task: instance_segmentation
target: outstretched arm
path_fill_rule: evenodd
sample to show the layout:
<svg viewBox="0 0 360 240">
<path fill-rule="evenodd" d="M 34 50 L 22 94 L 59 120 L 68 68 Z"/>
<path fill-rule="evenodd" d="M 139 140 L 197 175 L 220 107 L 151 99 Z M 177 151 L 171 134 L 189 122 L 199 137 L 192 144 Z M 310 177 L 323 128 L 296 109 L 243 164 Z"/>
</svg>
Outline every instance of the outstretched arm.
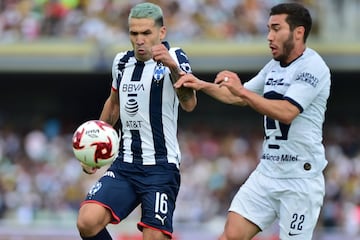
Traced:
<svg viewBox="0 0 360 240">
<path fill-rule="evenodd" d="M 301 111 L 293 104 L 287 100 L 277 100 L 264 98 L 264 97 L 243 87 L 241 83 L 239 85 L 239 79 L 237 75 L 231 72 L 227 71 L 222 71 L 216 76 L 215 82 L 224 88 L 228 89 L 231 93 L 231 94 L 240 98 L 248 105 L 260 114 L 265 115 L 271 118 L 279 121 L 286 124 L 290 124 L 293 120 Z"/>
<path fill-rule="evenodd" d="M 207 82 L 198 78 L 191 74 L 184 75 L 174 85 L 176 88 L 182 86 L 191 88 L 196 90 L 200 90 L 209 95 L 222 102 L 242 106 L 249 106 L 259 113 L 284 123 L 287 124 L 291 123 L 296 116 L 300 113 L 300 110 L 293 104 L 286 100 L 279 100 L 267 99 L 243 87 L 239 78 L 236 73 L 224 70 L 218 73 L 213 83 Z"/>
<path fill-rule="evenodd" d="M 174 85 L 175 88 L 186 87 L 191 88 L 197 91 L 202 91 L 212 97 L 224 103 L 242 106 L 245 106 L 247 103 L 240 97 L 235 95 L 227 88 L 223 86 L 223 81 L 226 79 L 228 82 L 231 77 L 238 80 L 238 84 L 242 86 L 240 80 L 236 74 L 228 71 L 224 71 L 219 73 L 218 73 L 215 79 L 214 83 L 209 82 L 202 80 L 198 78 L 192 74 L 187 74 L 182 76 Z"/>
</svg>

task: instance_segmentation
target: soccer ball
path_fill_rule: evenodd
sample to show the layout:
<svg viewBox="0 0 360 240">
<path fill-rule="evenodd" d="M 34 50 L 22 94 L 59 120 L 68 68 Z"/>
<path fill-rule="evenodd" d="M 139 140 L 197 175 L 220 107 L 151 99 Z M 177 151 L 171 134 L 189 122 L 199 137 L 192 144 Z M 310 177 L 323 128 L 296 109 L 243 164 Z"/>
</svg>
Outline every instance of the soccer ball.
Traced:
<svg viewBox="0 0 360 240">
<path fill-rule="evenodd" d="M 106 165 L 110 164 L 114 160 L 117 155 L 119 146 L 119 137 L 117 132 L 112 126 L 105 122 L 98 120 L 90 120 L 80 125 L 76 130 L 73 135 L 73 139 L 72 144 L 74 154 L 77 159 L 81 162 L 87 166 L 92 167 L 99 168 Z"/>
</svg>

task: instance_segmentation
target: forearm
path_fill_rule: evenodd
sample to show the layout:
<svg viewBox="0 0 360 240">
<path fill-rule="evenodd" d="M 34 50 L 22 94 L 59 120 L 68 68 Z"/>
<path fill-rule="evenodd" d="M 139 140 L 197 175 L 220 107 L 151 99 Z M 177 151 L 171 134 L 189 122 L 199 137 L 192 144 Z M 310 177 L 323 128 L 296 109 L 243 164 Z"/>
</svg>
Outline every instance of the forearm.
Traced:
<svg viewBox="0 0 360 240">
<path fill-rule="evenodd" d="M 247 105 L 245 101 L 241 98 L 232 94 L 226 87 L 221 87 L 217 84 L 205 81 L 202 81 L 201 88 L 199 89 L 208 95 L 224 103 L 229 104 L 243 106 Z"/>
<path fill-rule="evenodd" d="M 176 92 L 180 102 L 186 102 L 194 98 L 195 94 L 195 91 L 192 89 L 184 87 L 180 87 L 182 88 L 176 89 Z"/>
<path fill-rule="evenodd" d="M 111 103 L 109 99 L 105 102 L 105 103 L 99 119 L 108 123 L 113 126 L 116 124 L 119 118 L 119 106 L 112 104 Z"/>
<path fill-rule="evenodd" d="M 190 88 L 184 87 L 180 87 L 175 90 L 180 102 L 181 107 L 185 110 L 188 111 L 192 111 L 195 107 L 197 103 L 196 95 L 194 90 Z M 175 66 L 169 67 L 171 72 L 171 80 L 174 85 L 179 79 L 182 75 L 187 74 L 181 70 L 177 65 L 173 65 Z"/>
<path fill-rule="evenodd" d="M 172 83 L 175 84 L 179 79 L 179 78 L 185 74 L 186 73 L 182 71 L 178 65 L 171 65 L 173 66 L 169 66 L 170 72 L 171 74 L 170 75 Z"/>
<path fill-rule="evenodd" d="M 245 89 L 244 88 L 241 92 L 242 98 L 246 101 L 249 106 L 259 113 L 286 124 L 290 124 L 293 120 L 300 112 L 298 108 L 287 100 L 279 100 L 267 99 L 255 93 Z"/>
</svg>

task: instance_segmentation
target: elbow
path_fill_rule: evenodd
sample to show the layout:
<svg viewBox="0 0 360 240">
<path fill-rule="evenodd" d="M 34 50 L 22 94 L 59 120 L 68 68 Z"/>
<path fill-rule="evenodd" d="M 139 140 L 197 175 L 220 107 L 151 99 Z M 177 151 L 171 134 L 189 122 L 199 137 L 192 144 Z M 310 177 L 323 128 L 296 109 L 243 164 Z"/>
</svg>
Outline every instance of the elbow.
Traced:
<svg viewBox="0 0 360 240">
<path fill-rule="evenodd" d="M 194 107 L 192 108 L 184 108 L 182 109 L 186 112 L 191 112 L 196 108 Z"/>
<path fill-rule="evenodd" d="M 197 104 L 190 104 L 186 105 L 182 105 L 182 109 L 187 112 L 191 112 L 195 109 L 196 105 Z"/>
<path fill-rule="evenodd" d="M 300 110 L 296 107 L 294 105 L 290 105 L 289 107 L 277 114 L 278 118 L 277 120 L 285 124 L 290 125 L 294 120 L 300 113 Z M 276 117 L 275 118 L 276 120 Z"/>
<path fill-rule="evenodd" d="M 280 122 L 287 125 L 290 125 L 295 118 L 297 116 L 289 115 L 285 115 L 278 119 L 279 123 Z"/>
<path fill-rule="evenodd" d="M 197 98 L 194 90 L 190 89 L 186 89 L 188 94 L 181 94 L 179 98 L 180 102 L 180 105 L 183 110 L 187 112 L 192 112 L 195 108 L 197 104 Z"/>
<path fill-rule="evenodd" d="M 278 121 L 286 125 L 290 125 L 292 121 L 293 120 L 289 120 L 285 119 L 287 120 L 283 119 L 285 120 L 280 120 Z"/>
<path fill-rule="evenodd" d="M 188 112 L 192 112 L 195 108 L 197 104 L 197 100 L 195 99 L 191 100 L 193 101 L 187 101 L 183 103 L 181 103 L 181 107 L 184 111 Z"/>
</svg>

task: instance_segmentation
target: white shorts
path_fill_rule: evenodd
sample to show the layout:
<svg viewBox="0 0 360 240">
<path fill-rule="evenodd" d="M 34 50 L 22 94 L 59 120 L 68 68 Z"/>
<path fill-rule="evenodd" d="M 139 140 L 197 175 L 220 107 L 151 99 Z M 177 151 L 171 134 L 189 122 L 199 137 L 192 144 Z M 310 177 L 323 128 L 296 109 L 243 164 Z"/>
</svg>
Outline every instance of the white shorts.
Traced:
<svg viewBox="0 0 360 240">
<path fill-rule="evenodd" d="M 325 192 L 325 185 L 323 175 L 313 178 L 300 178 L 288 179 L 271 178 L 266 176 L 255 170 L 249 177 L 246 182 L 242 185 L 232 201 L 229 211 L 235 212 L 239 214 L 254 223 L 262 230 L 268 228 L 275 220 L 279 219 L 280 235 L 281 240 L 289 239 L 294 240 L 311 240 L 314 229 L 317 223 Z"/>
</svg>

